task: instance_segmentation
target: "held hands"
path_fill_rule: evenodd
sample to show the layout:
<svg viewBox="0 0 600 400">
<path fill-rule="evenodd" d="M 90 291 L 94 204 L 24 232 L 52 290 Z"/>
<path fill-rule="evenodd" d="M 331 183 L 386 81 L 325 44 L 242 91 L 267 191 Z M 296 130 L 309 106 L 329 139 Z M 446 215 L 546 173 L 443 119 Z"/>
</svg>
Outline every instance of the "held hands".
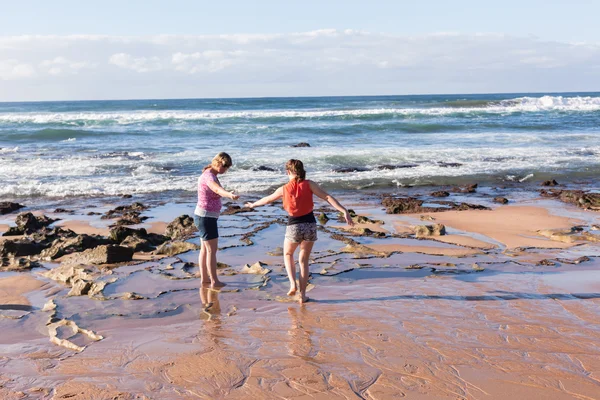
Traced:
<svg viewBox="0 0 600 400">
<path fill-rule="evenodd" d="M 235 191 L 228 192 L 230 193 L 230 198 L 233 200 L 237 200 L 241 197 L 233 192 Z"/>
<path fill-rule="evenodd" d="M 244 205 L 244 207 L 250 208 L 254 208 L 254 203 L 250 202 L 246 202 Z"/>
</svg>

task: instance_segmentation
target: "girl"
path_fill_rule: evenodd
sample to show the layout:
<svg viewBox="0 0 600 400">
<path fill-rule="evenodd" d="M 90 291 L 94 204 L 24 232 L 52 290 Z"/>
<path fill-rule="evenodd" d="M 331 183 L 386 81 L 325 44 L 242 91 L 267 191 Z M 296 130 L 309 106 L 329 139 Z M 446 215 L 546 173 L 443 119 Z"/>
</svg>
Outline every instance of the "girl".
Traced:
<svg viewBox="0 0 600 400">
<path fill-rule="evenodd" d="M 199 235 L 201 240 L 201 249 L 199 257 L 200 272 L 202 285 L 209 285 L 213 288 L 218 288 L 226 285 L 219 281 L 217 274 L 217 262 L 216 255 L 218 248 L 218 234 L 217 221 L 221 207 L 221 197 L 226 197 L 236 201 L 240 196 L 225 190 L 220 184 L 217 175 L 226 173 L 232 164 L 232 159 L 227 153 L 221 152 L 214 157 L 211 163 L 204 168 L 202 174 L 198 180 L 198 200 L 196 208 L 194 212 L 194 222 L 199 231 Z"/>
<path fill-rule="evenodd" d="M 290 284 L 289 296 L 294 295 L 297 290 L 294 257 L 295 250 L 300 247 L 299 259 L 300 271 L 300 278 L 299 282 L 300 296 L 299 303 L 304 303 L 309 300 L 306 296 L 306 288 L 308 283 L 309 265 L 309 257 L 314 244 L 317 239 L 317 229 L 316 222 L 313 212 L 313 194 L 323 199 L 336 209 L 344 214 L 344 218 L 350 226 L 354 225 L 349 213 L 335 198 L 324 191 L 315 182 L 305 179 L 306 174 L 302 161 L 293 159 L 286 162 L 286 172 L 290 181 L 272 194 L 252 203 L 246 203 L 246 207 L 253 208 L 268 204 L 283 197 L 283 207 L 289 214 L 284 243 L 284 261 Z"/>
</svg>

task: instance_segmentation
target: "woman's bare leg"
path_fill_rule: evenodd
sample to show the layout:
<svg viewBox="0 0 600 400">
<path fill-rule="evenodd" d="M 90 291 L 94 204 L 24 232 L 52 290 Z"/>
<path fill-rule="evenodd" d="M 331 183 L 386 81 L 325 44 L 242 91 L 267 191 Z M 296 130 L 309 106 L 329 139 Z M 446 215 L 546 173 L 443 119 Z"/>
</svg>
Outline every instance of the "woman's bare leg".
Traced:
<svg viewBox="0 0 600 400">
<path fill-rule="evenodd" d="M 210 280 L 208 271 L 207 264 L 206 245 L 204 241 L 201 241 L 201 248 L 199 256 L 199 267 L 200 271 L 201 283 L 202 285 L 206 285 L 210 284 Z"/>
<path fill-rule="evenodd" d="M 301 304 L 309 300 L 306 296 L 306 289 L 308 284 L 309 272 L 309 259 L 314 243 L 315 242 L 303 241 L 300 245 L 299 259 L 300 273 L 300 281 L 299 279 L 300 287 L 300 297 L 299 301 Z"/>
<path fill-rule="evenodd" d="M 284 243 L 284 262 L 290 283 L 290 289 L 288 293 L 289 296 L 293 296 L 297 290 L 295 275 L 296 275 L 296 270 L 293 256 L 295 251 L 299 245 L 299 243 L 294 243 L 285 238 Z"/>
<path fill-rule="evenodd" d="M 206 250 L 206 262 L 208 271 L 210 278 L 212 288 L 217 288 L 225 286 L 226 284 L 220 281 L 219 281 L 217 273 L 217 261 L 218 241 L 218 237 L 204 242 Z"/>
</svg>

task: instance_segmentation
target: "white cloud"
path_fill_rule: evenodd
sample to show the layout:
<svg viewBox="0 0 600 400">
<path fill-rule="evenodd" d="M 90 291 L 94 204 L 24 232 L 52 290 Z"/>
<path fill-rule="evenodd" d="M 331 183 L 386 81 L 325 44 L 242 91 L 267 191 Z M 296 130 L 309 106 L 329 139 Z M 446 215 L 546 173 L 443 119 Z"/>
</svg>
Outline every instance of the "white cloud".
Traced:
<svg viewBox="0 0 600 400">
<path fill-rule="evenodd" d="M 33 77 L 36 73 L 35 69 L 32 65 L 27 63 L 23 63 L 17 60 L 13 59 L 9 59 L 7 60 L 0 60 L 0 80 L 8 80 L 23 79 Z"/>
<path fill-rule="evenodd" d="M 142 73 L 157 71 L 163 69 L 161 60 L 157 57 L 134 57 L 129 54 L 123 53 L 118 53 L 110 56 L 109 63 L 125 69 L 129 69 L 137 72 Z"/>
<path fill-rule="evenodd" d="M 62 92 L 80 98 L 192 97 L 298 95 L 392 94 L 427 92 L 470 92 L 599 90 L 600 45 L 592 43 L 568 43 L 545 41 L 532 37 L 514 37 L 498 33 L 465 35 L 454 32 L 446 32 L 415 36 L 402 36 L 351 30 L 325 29 L 288 34 L 214 35 L 210 36 L 164 35 L 141 37 L 94 35 L 0 37 L 0 100 L 12 100 L 16 94 L 27 97 L 18 99 L 46 99 Z"/>
</svg>

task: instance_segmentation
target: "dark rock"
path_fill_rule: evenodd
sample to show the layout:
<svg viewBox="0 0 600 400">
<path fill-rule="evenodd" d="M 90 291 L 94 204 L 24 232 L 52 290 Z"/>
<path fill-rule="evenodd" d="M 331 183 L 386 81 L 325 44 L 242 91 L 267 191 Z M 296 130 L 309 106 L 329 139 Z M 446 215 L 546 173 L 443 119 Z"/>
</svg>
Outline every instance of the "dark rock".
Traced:
<svg viewBox="0 0 600 400">
<path fill-rule="evenodd" d="M 130 247 L 136 252 L 148 252 L 154 250 L 154 247 L 148 240 L 134 235 L 135 236 L 129 236 L 120 243 L 121 246 Z"/>
<path fill-rule="evenodd" d="M 134 216 L 140 216 L 138 215 L 149 207 L 139 202 L 135 202 L 128 206 L 119 206 L 113 209 L 106 212 L 102 217 L 102 219 L 110 219 L 125 216 L 126 213 L 130 216 L 127 218 L 131 218 Z"/>
<path fill-rule="evenodd" d="M 477 184 L 471 184 L 463 186 L 453 188 L 452 191 L 458 193 L 475 193 L 478 186 Z"/>
<path fill-rule="evenodd" d="M 110 240 L 102 236 L 96 235 L 80 234 L 82 235 L 76 235 L 72 237 L 62 237 L 53 241 L 50 247 L 43 250 L 40 255 L 42 259 L 49 260 L 53 260 L 69 254 L 83 252 L 87 250 L 96 248 L 98 246 L 110 244 Z"/>
<path fill-rule="evenodd" d="M 0 257 L 11 257 L 9 256 L 18 257 L 36 255 L 40 253 L 46 246 L 42 244 L 36 242 L 30 239 L 20 239 L 18 240 L 7 240 L 0 242 Z"/>
<path fill-rule="evenodd" d="M 462 163 L 448 162 L 437 162 L 438 166 L 446 168 L 449 167 L 459 167 L 463 165 Z"/>
<path fill-rule="evenodd" d="M 72 210 L 70 210 L 62 208 L 56 208 L 54 211 L 54 213 L 59 213 L 72 214 L 75 212 Z"/>
<path fill-rule="evenodd" d="M 273 168 L 268 167 L 266 166 L 262 166 L 261 164 L 261 166 L 254 168 L 253 167 L 253 171 L 263 171 L 274 172 L 277 171 Z"/>
<path fill-rule="evenodd" d="M 345 173 L 360 172 L 364 172 L 369 171 L 369 169 L 361 167 L 348 167 L 346 168 L 342 168 L 334 169 L 333 171 L 337 173 Z"/>
<path fill-rule="evenodd" d="M 496 203 L 505 204 L 506 204 L 510 201 L 509 200 L 503 197 L 495 197 L 493 201 Z"/>
<path fill-rule="evenodd" d="M 538 266 L 555 266 L 556 264 L 556 263 L 552 261 L 547 259 L 544 259 L 539 261 L 535 264 Z"/>
<path fill-rule="evenodd" d="M 243 207 L 236 205 L 228 205 L 226 209 L 220 214 L 225 215 L 232 215 L 245 212 L 249 212 L 256 211 L 252 208 L 247 207 Z"/>
<path fill-rule="evenodd" d="M 541 183 L 541 186 L 557 186 L 558 184 L 556 180 L 552 179 L 553 180 L 548 180 Z"/>
<path fill-rule="evenodd" d="M 436 197 L 446 197 L 450 196 L 450 193 L 446 191 L 436 191 L 431 193 L 431 196 Z"/>
<path fill-rule="evenodd" d="M 396 169 L 413 168 L 419 166 L 416 164 L 403 164 L 397 165 L 383 164 L 385 165 L 380 165 L 375 167 L 375 170 L 392 170 Z"/>
<path fill-rule="evenodd" d="M 181 215 L 167 225 L 165 232 L 165 236 L 169 237 L 172 239 L 177 239 L 189 236 L 197 230 L 194 224 L 193 218 L 188 215 Z"/>
<path fill-rule="evenodd" d="M 0 215 L 11 213 L 24 207 L 23 205 L 17 203 L 9 202 L 0 202 Z"/>
<path fill-rule="evenodd" d="M 197 250 L 198 246 L 192 243 L 186 242 L 176 241 L 178 242 L 167 242 L 158 247 L 155 251 L 155 254 L 166 255 L 170 256 L 186 252 L 192 250 Z"/>
<path fill-rule="evenodd" d="M 146 229 L 142 228 L 138 229 L 128 228 L 124 226 L 117 226 L 110 229 L 109 238 L 112 241 L 116 243 L 120 243 L 128 237 L 131 236 L 136 236 L 142 238 L 146 238 L 148 234 Z"/>
<path fill-rule="evenodd" d="M 102 215 L 100 214 L 102 213 L 96 212 L 91 211 L 86 214 L 86 215 L 90 216 L 97 215 Z"/>
<path fill-rule="evenodd" d="M 430 202 L 430 204 L 435 204 L 440 206 L 423 206 L 424 201 L 411 197 L 401 197 L 399 198 L 386 195 L 382 200 L 382 205 L 385 207 L 388 214 L 428 213 L 439 212 L 454 210 L 458 211 L 471 210 L 489 210 L 489 208 L 484 206 L 466 203 L 456 203 L 448 201 L 440 201 Z"/>
<path fill-rule="evenodd" d="M 303 142 L 290 146 L 293 147 L 311 147 L 309 143 Z"/>
<path fill-rule="evenodd" d="M 131 261 L 133 256 L 134 250 L 129 247 L 114 245 L 101 245 L 83 252 L 70 255 L 66 261 L 65 259 L 65 264 L 110 264 Z"/>
<path fill-rule="evenodd" d="M 21 213 L 16 217 L 15 221 L 16 227 L 11 227 L 8 231 L 3 234 L 3 236 L 12 236 L 17 235 L 30 234 L 35 232 L 49 225 L 58 219 L 52 219 L 42 215 L 42 216 L 37 217 L 30 213 Z"/>
<path fill-rule="evenodd" d="M 124 194 L 123 193 L 122 198 L 124 198 L 128 199 L 134 197 L 130 194 Z"/>
<path fill-rule="evenodd" d="M 551 189 L 547 190 L 543 189 L 539 193 L 544 197 L 551 197 L 567 203 L 573 204 L 584 209 L 589 209 L 597 211 L 600 210 L 600 193 L 590 193 L 579 190 L 567 190 Z"/>
</svg>

